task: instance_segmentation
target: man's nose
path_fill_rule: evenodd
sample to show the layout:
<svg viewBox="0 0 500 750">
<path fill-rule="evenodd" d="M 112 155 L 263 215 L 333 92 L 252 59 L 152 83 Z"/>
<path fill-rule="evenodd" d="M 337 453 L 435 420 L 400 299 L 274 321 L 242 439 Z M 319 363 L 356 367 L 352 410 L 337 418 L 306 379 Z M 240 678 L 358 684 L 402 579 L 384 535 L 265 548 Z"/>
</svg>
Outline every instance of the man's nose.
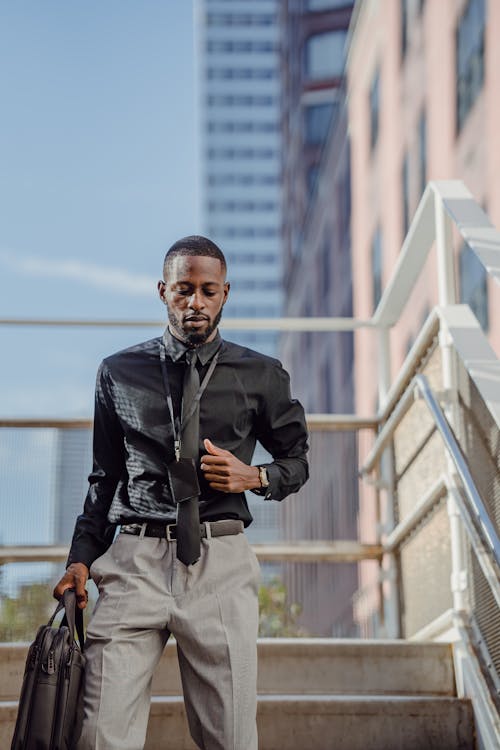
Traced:
<svg viewBox="0 0 500 750">
<path fill-rule="evenodd" d="M 197 292 L 193 292 L 189 299 L 189 307 L 194 310 L 201 310 L 204 306 L 203 299 L 201 293 Z"/>
</svg>

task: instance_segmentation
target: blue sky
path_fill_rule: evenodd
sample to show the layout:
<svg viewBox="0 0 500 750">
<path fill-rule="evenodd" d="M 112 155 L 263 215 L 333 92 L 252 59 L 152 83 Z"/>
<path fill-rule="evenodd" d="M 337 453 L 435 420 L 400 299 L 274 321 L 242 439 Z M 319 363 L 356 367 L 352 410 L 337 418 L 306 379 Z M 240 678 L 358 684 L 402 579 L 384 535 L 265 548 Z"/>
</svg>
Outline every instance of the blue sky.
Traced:
<svg viewBox="0 0 500 750">
<path fill-rule="evenodd" d="M 196 155 L 197 134 L 192 2 L 185 0 L 88 0 L 84 3 L 49 0 L 7 0 L 0 4 L 0 87 L 2 114 L 0 121 L 0 317 L 162 319 L 165 313 L 154 293 L 164 251 L 176 238 L 199 230 L 197 212 L 199 178 Z M 107 331 L 0 327 L 4 363 L 0 371 L 0 416 L 89 416 L 95 371 L 101 357 L 131 342 L 156 335 L 157 330 Z"/>
<path fill-rule="evenodd" d="M 81 3 L 58 0 L 4 0 L 0 5 L 0 318 L 75 318 L 164 319 L 166 311 L 155 295 L 165 249 L 181 236 L 199 231 L 197 212 L 199 177 L 196 154 L 197 134 L 192 2 L 188 0 L 87 0 Z M 0 417 L 91 417 L 95 374 L 100 358 L 136 341 L 157 335 L 160 329 L 113 330 L 9 327 L 1 326 Z M 53 432 L 3 430 L 0 445 L 0 532 L 5 542 L 50 542 L 52 523 L 50 505 L 54 467 Z"/>
</svg>

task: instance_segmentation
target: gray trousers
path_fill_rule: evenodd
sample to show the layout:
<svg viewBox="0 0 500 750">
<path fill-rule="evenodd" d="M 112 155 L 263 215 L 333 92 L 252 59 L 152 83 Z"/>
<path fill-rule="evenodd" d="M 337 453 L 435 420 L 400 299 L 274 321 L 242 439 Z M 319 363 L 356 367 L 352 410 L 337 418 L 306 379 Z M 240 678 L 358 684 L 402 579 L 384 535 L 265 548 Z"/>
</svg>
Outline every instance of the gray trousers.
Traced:
<svg viewBox="0 0 500 750">
<path fill-rule="evenodd" d="M 91 565 L 91 575 L 99 589 L 99 597 L 87 631 L 83 730 L 77 750 L 143 750 L 149 713 L 152 675 L 171 632 L 176 639 L 186 709 L 191 736 L 202 750 L 257 750 L 256 693 L 259 564 L 244 534 L 202 539 L 201 559 L 189 568 L 176 559 L 176 544 L 162 539 L 120 534 L 108 550 Z M 171 747 L 166 736 L 164 749 Z"/>
</svg>

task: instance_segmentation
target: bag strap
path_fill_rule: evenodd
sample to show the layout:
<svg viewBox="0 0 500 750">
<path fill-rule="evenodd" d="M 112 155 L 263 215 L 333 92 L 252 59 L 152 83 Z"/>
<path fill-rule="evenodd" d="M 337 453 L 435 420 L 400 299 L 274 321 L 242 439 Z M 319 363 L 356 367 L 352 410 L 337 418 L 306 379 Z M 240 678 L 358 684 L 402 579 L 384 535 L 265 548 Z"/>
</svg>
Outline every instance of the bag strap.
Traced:
<svg viewBox="0 0 500 750">
<path fill-rule="evenodd" d="M 73 638 L 75 637 L 75 627 L 82 653 L 84 648 L 83 610 L 76 606 L 76 594 L 74 589 L 70 588 L 65 590 L 53 614 L 48 623 L 49 626 L 52 626 L 56 616 L 63 608 L 65 612 L 59 627 L 68 626 Z"/>
</svg>

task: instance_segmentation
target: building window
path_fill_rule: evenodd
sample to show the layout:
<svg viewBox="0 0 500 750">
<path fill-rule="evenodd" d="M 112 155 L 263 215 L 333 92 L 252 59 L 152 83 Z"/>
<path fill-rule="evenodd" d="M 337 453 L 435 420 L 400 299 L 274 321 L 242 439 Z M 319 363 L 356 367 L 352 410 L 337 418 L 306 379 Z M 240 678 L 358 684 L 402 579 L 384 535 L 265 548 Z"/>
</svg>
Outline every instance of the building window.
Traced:
<svg viewBox="0 0 500 750">
<path fill-rule="evenodd" d="M 266 68 L 218 68 L 208 67 L 206 73 L 207 79 L 214 80 L 268 80 L 277 77 L 277 70 Z"/>
<path fill-rule="evenodd" d="M 230 13 L 223 13 L 209 12 L 206 17 L 206 25 L 218 27 L 234 26 L 269 26 L 276 23 L 276 16 L 272 14 Z"/>
<path fill-rule="evenodd" d="M 320 302 L 320 312 L 327 317 L 330 313 L 330 306 L 329 301 L 332 294 L 332 241 L 331 228 L 327 227 L 324 233 L 320 259 L 320 266 L 319 270 L 321 275 L 319 281 L 321 301 Z"/>
<path fill-rule="evenodd" d="M 406 153 L 403 164 L 402 171 L 402 185 L 403 217 L 403 242 L 408 232 L 410 221 L 410 189 L 409 180 L 410 178 L 409 155 L 410 154 Z"/>
<path fill-rule="evenodd" d="M 307 0 L 307 10 L 312 11 L 319 11 L 336 9 L 345 7 L 352 6 L 354 0 Z"/>
<path fill-rule="evenodd" d="M 304 112 L 305 124 L 305 143 L 308 145 L 319 145 L 325 142 L 330 125 L 334 105 L 331 102 L 307 106 Z"/>
<path fill-rule="evenodd" d="M 278 124 L 274 122 L 240 122 L 228 121 L 226 122 L 212 121 L 207 122 L 207 131 L 215 133 L 248 133 L 252 132 L 259 133 L 264 133 L 277 132 L 278 128 Z"/>
<path fill-rule="evenodd" d="M 212 174 L 208 176 L 207 183 L 212 186 L 233 185 L 276 185 L 279 183 L 279 179 L 277 175 L 269 174 L 240 174 L 229 173 L 225 174 Z"/>
<path fill-rule="evenodd" d="M 373 235 L 371 252 L 373 303 L 374 312 L 382 296 L 382 244 L 380 227 L 377 227 Z"/>
<path fill-rule="evenodd" d="M 274 96 L 260 95 L 208 95 L 206 101 L 208 106 L 271 106 L 277 104 L 277 100 Z"/>
<path fill-rule="evenodd" d="M 459 23 L 456 38 L 457 94 L 457 130 L 460 130 L 482 87 L 484 79 L 484 50 L 485 28 L 485 0 L 469 0 L 464 13 Z"/>
<path fill-rule="evenodd" d="M 250 53 L 273 52 L 277 51 L 278 47 L 276 42 L 272 41 L 256 41 L 238 40 L 234 41 L 218 40 L 207 40 L 206 49 L 208 53 L 214 52 L 229 53 L 235 53 L 246 52 Z"/>
<path fill-rule="evenodd" d="M 209 148 L 207 151 L 207 155 L 208 159 L 226 160 L 241 159 L 258 159 L 267 160 L 275 158 L 279 156 L 279 152 L 272 149 L 265 149 L 267 148 L 257 149 L 245 148 L 239 149 Z"/>
<path fill-rule="evenodd" d="M 487 273 L 482 264 L 472 249 L 465 243 L 461 249 L 459 262 L 460 268 L 460 299 L 461 303 L 468 304 L 477 318 L 483 330 L 487 331 L 489 325 L 488 306 Z"/>
<path fill-rule="evenodd" d="M 281 281 L 278 279 L 265 279 L 243 278 L 233 278 L 231 286 L 233 292 L 244 291 L 262 290 L 265 291 L 274 291 L 281 288 Z"/>
<path fill-rule="evenodd" d="M 309 37 L 306 42 L 305 53 L 305 68 L 306 76 L 310 79 L 316 80 L 343 76 L 345 61 L 345 44 L 347 33 L 344 29 L 326 32 Z"/>
<path fill-rule="evenodd" d="M 324 364 L 322 368 L 323 392 L 323 409 L 325 413 L 332 413 L 334 409 L 334 403 L 332 376 L 330 359 L 328 359 Z"/>
<path fill-rule="evenodd" d="M 273 212 L 277 210 L 278 204 L 273 201 L 246 201 L 210 200 L 208 203 L 208 209 L 211 211 L 238 212 L 252 212 L 256 211 L 261 212 Z"/>
<path fill-rule="evenodd" d="M 314 164 L 308 168 L 307 173 L 307 188 L 309 200 L 311 200 L 313 196 L 315 191 L 319 173 L 319 164 Z"/>
<path fill-rule="evenodd" d="M 276 237 L 278 233 L 275 227 L 266 227 L 240 226 L 242 227 L 231 226 L 223 227 L 211 226 L 209 229 L 209 234 L 214 236 L 227 238 L 231 237 L 238 238 L 248 238 L 252 237 L 259 238 L 265 238 Z"/>
<path fill-rule="evenodd" d="M 401 55 L 403 60 L 407 52 L 408 41 L 409 15 L 408 12 L 408 0 L 400 0 L 401 22 Z"/>
<path fill-rule="evenodd" d="M 370 90 L 370 141 L 371 149 L 373 150 L 378 140 L 379 124 L 379 71 L 377 70 L 374 76 Z"/>
<path fill-rule="evenodd" d="M 269 265 L 267 266 L 277 265 L 279 260 L 276 253 L 238 253 L 225 253 L 226 259 L 228 264 L 248 264 L 252 265 L 254 264 Z"/>
<path fill-rule="evenodd" d="M 419 155 L 420 185 L 420 194 L 422 195 L 426 187 L 427 175 L 427 129 L 425 112 L 422 112 L 419 122 L 418 131 Z"/>
</svg>

